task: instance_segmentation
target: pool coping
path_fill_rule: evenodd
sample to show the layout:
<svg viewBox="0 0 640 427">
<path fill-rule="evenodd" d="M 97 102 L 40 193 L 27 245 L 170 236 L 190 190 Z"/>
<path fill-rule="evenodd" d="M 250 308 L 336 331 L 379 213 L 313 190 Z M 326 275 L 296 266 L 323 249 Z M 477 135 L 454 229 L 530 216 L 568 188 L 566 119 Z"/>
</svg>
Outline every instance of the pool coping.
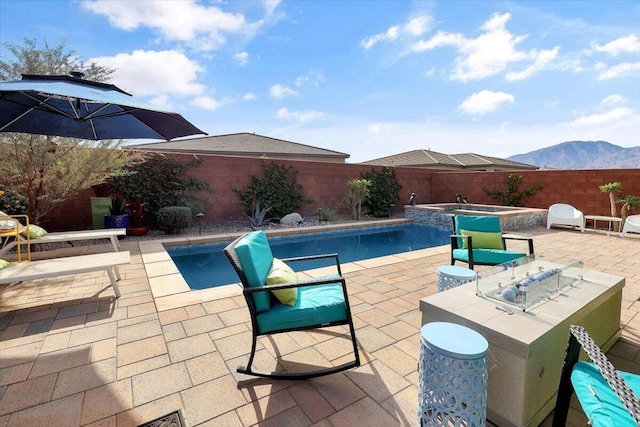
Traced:
<svg viewBox="0 0 640 427">
<path fill-rule="evenodd" d="M 247 232 L 236 232 L 203 236 L 192 236 L 144 241 L 139 242 L 140 253 L 150 286 L 153 297 L 158 311 L 163 311 L 208 301 L 242 295 L 242 289 L 239 283 L 198 290 L 191 290 L 165 248 L 172 246 L 180 246 L 233 240 Z M 290 228 L 278 230 L 264 230 L 268 236 L 281 236 L 299 234 L 306 234 L 321 231 L 333 231 L 359 228 L 413 223 L 410 219 L 401 218 L 397 219 L 376 220 L 296 228 Z M 432 254 L 434 249 L 439 249 L 444 252 L 449 250 L 448 244 L 434 248 L 430 248 L 362 260 L 341 265 L 343 273 L 353 272 L 365 269 L 419 258 L 425 255 L 425 250 Z M 327 274 L 326 268 L 319 268 L 302 273 L 306 274 Z"/>
</svg>

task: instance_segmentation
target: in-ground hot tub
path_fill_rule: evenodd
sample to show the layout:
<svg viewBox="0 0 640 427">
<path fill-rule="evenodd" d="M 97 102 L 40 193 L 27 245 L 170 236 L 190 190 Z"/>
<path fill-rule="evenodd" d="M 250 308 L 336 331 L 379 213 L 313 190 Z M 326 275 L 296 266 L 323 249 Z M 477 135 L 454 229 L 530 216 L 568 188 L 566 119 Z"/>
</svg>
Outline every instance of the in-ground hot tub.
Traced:
<svg viewBox="0 0 640 427">
<path fill-rule="evenodd" d="M 412 206 L 409 205 L 405 206 L 405 217 L 421 224 L 452 229 L 452 216 L 458 214 L 485 216 L 496 216 L 500 218 L 503 231 L 512 231 L 546 224 L 547 209 L 491 205 L 473 204 L 441 203 L 439 204 L 423 204 Z"/>
</svg>

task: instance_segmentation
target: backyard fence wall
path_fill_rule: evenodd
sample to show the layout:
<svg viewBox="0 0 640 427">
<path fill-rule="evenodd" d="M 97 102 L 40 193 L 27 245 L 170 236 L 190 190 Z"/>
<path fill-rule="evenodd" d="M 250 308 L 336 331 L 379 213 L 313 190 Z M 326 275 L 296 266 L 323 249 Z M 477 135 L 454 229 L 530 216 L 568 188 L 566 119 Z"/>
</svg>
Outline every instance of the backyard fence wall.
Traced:
<svg viewBox="0 0 640 427">
<path fill-rule="evenodd" d="M 609 196 L 600 192 L 599 185 L 617 181 L 622 182 L 623 194 L 640 195 L 640 169 L 598 169 L 594 170 L 568 170 L 516 171 L 524 179 L 519 190 L 543 182 L 545 186 L 531 197 L 524 200 L 524 205 L 529 207 L 548 208 L 551 204 L 561 202 L 571 204 L 588 214 L 608 215 L 610 211 Z M 454 202 L 456 193 L 462 193 L 471 203 L 502 204 L 484 194 L 482 189 L 505 191 L 504 181 L 510 172 L 445 172 L 419 168 L 396 167 L 396 175 L 402 187 L 400 199 L 393 208 L 396 214 L 403 215 L 403 205 L 408 203 L 411 193 L 417 193 L 417 203 L 435 203 Z M 210 222 L 242 219 L 243 206 L 233 189 L 238 188 L 244 189 L 249 185 L 252 174 L 262 175 L 261 159 L 254 158 L 198 155 L 203 161 L 198 167 L 188 170 L 192 175 L 210 184 L 213 193 L 202 193 L 211 202 L 203 220 Z M 305 216 L 315 215 L 318 208 L 340 209 L 342 200 L 347 190 L 346 181 L 359 177 L 373 168 L 369 165 L 283 160 L 276 160 L 280 163 L 293 166 L 298 172 L 298 180 L 313 203 L 304 205 L 299 211 Z M 49 230 L 56 231 L 92 228 L 90 198 L 95 194 L 89 189 L 81 192 L 47 215 L 43 224 Z M 165 153 L 186 162 L 191 159 L 192 155 Z"/>
</svg>

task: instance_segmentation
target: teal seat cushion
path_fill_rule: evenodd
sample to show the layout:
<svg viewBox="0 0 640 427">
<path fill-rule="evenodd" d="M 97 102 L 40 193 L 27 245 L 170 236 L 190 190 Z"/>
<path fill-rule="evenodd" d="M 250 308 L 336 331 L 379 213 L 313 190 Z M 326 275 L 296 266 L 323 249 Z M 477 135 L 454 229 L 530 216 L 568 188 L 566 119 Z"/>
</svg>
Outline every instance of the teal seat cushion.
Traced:
<svg viewBox="0 0 640 427">
<path fill-rule="evenodd" d="M 238 242 L 235 247 L 235 251 L 238 257 L 241 266 L 250 287 L 257 287 L 265 285 L 273 260 L 273 255 L 265 234 L 262 230 L 250 233 Z M 253 293 L 253 297 L 257 312 L 268 311 L 271 307 L 271 294 L 269 291 Z"/>
<path fill-rule="evenodd" d="M 344 320 L 348 318 L 341 283 L 333 284 L 308 286 L 300 287 L 295 305 L 274 304 L 270 310 L 257 315 L 257 321 L 259 333 L 265 333 L 287 329 L 297 328 Z"/>
<path fill-rule="evenodd" d="M 571 375 L 571 379 L 575 392 L 584 411 L 592 426 L 607 426 L 624 427 L 637 425 L 620 400 L 609 386 L 606 380 L 592 363 L 580 361 L 574 367 Z M 640 376 L 634 374 L 618 371 L 620 375 L 636 395 L 640 397 Z"/>
<path fill-rule="evenodd" d="M 526 253 L 514 251 L 493 249 L 473 249 L 473 259 L 475 264 L 496 265 L 526 256 Z M 468 249 L 453 249 L 453 259 L 469 263 Z"/>
</svg>

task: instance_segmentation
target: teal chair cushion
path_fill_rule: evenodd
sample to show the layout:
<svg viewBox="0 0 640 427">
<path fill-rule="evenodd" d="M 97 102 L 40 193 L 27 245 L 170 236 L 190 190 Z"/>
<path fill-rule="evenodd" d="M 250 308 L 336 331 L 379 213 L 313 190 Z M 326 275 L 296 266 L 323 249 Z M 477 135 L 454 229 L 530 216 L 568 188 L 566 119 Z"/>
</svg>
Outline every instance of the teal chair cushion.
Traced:
<svg viewBox="0 0 640 427">
<path fill-rule="evenodd" d="M 270 271 L 273 260 L 273 255 L 265 234 L 263 231 L 256 231 L 247 235 L 234 247 L 241 266 L 250 287 L 258 287 L 266 284 L 266 279 Z M 271 307 L 271 294 L 269 291 L 253 293 L 253 297 L 257 312 L 268 311 Z"/>
<path fill-rule="evenodd" d="M 571 376 L 572 384 L 580 403 L 592 426 L 607 426 L 624 427 L 637 425 L 620 400 L 597 369 L 592 363 L 580 361 L 574 366 Z M 636 395 L 640 397 L 640 376 L 634 374 L 618 371 L 620 375 Z"/>
<path fill-rule="evenodd" d="M 339 321 L 347 319 L 347 313 L 341 283 L 333 284 L 308 286 L 300 287 L 296 304 L 292 306 L 281 304 L 274 304 L 270 310 L 257 315 L 257 321 L 259 332 L 264 333 L 286 329 L 301 328 L 307 326 Z"/>
<path fill-rule="evenodd" d="M 501 226 L 499 217 L 489 216 L 479 216 L 457 215 L 454 217 L 455 229 L 456 234 L 460 234 L 460 230 L 487 232 L 501 232 Z M 458 238 L 458 247 L 462 248 L 463 246 L 462 238 Z M 475 253 L 474 255 L 474 262 L 475 260 Z"/>
<path fill-rule="evenodd" d="M 473 249 L 473 259 L 475 264 L 496 265 L 526 256 L 526 253 L 514 251 L 494 249 Z M 469 259 L 468 253 L 468 249 L 453 249 L 453 258 L 457 260 L 463 261 L 468 263 Z"/>
</svg>

